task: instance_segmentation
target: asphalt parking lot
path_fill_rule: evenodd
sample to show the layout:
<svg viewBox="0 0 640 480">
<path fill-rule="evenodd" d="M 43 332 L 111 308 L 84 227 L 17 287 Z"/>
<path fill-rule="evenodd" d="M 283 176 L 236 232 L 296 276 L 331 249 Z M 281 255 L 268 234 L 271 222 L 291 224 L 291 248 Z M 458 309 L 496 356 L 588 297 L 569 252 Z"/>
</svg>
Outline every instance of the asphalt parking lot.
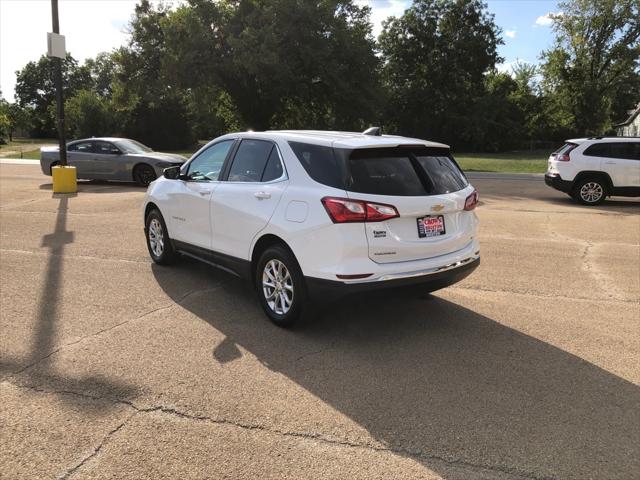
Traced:
<svg viewBox="0 0 640 480">
<path fill-rule="evenodd" d="M 190 260 L 164 269 L 151 264 L 145 247 L 140 207 L 144 190 L 132 185 L 80 182 L 78 196 L 52 196 L 51 181 L 34 166 L 0 164 L 0 374 L 0 478 L 273 479 L 288 478 L 401 479 L 640 478 L 640 202 L 620 198 L 595 208 L 583 207 L 545 186 L 541 177 L 477 175 L 471 180 L 480 192 L 482 266 L 462 283 L 431 295 L 380 296 L 339 304 L 296 330 L 281 330 L 268 322 L 250 292 L 235 278 Z"/>
</svg>

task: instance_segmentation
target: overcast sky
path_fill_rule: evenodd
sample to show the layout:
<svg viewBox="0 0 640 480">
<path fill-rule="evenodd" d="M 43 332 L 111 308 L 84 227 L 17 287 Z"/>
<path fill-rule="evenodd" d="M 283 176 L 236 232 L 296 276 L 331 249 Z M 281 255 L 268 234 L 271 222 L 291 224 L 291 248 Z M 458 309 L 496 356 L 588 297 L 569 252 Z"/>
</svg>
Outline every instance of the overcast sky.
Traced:
<svg viewBox="0 0 640 480">
<path fill-rule="evenodd" d="M 127 42 L 126 26 L 133 13 L 136 0 L 59 0 L 60 32 L 65 35 L 67 51 L 80 61 L 104 51 L 108 51 Z M 46 33 L 51 31 L 51 13 L 50 0 L 0 0 L 0 87 L 3 97 L 10 101 L 14 101 L 15 72 L 23 67 L 29 61 L 37 60 L 46 50 Z M 548 13 L 556 11 L 556 0 L 489 0 L 488 9 L 496 15 L 496 22 L 503 30 L 505 44 L 499 51 L 506 61 L 502 68 L 506 70 L 518 59 L 530 62 L 537 62 L 540 51 L 550 46 L 552 38 Z M 382 21 L 390 16 L 400 15 L 411 2 L 407 0 L 358 0 L 357 4 L 371 4 L 375 35 L 380 32 Z"/>
</svg>

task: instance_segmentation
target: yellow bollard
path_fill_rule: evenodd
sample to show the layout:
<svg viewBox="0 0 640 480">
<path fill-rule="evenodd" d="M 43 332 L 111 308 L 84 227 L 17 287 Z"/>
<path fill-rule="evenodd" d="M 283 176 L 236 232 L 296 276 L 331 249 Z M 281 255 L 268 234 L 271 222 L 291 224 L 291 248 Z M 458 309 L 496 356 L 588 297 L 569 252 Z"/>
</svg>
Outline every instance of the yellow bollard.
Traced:
<svg viewBox="0 0 640 480">
<path fill-rule="evenodd" d="M 77 185 L 76 166 L 62 166 L 58 165 L 51 168 L 53 183 L 53 193 L 77 193 Z"/>
</svg>

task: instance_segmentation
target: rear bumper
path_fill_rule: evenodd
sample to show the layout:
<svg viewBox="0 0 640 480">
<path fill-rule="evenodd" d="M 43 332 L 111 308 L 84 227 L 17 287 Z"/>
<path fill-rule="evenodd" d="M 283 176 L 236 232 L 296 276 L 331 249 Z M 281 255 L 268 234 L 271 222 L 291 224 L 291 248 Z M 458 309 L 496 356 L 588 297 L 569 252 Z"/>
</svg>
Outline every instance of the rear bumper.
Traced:
<svg viewBox="0 0 640 480">
<path fill-rule="evenodd" d="M 317 302 L 324 302 L 337 300 L 345 296 L 375 291 L 391 289 L 417 287 L 426 292 L 438 290 L 459 282 L 473 272 L 480 265 L 480 258 L 478 254 L 453 264 L 447 265 L 430 270 L 411 272 L 396 275 L 387 279 L 383 278 L 372 281 L 363 281 L 356 283 L 350 283 L 309 277 L 305 277 L 311 299 Z"/>
<path fill-rule="evenodd" d="M 545 183 L 549 186 L 563 192 L 568 193 L 572 190 L 573 182 L 564 180 L 562 178 L 560 175 L 553 175 L 545 174 Z"/>
</svg>

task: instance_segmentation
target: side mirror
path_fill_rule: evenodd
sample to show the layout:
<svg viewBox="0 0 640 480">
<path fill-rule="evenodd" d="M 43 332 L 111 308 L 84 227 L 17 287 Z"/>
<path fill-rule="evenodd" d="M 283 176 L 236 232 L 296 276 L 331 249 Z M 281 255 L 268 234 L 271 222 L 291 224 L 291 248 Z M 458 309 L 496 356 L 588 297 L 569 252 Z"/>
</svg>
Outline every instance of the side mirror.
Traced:
<svg viewBox="0 0 640 480">
<path fill-rule="evenodd" d="M 180 166 L 170 166 L 172 167 L 165 168 L 163 171 L 163 176 L 168 179 L 173 180 L 179 179 L 180 177 Z"/>
</svg>

